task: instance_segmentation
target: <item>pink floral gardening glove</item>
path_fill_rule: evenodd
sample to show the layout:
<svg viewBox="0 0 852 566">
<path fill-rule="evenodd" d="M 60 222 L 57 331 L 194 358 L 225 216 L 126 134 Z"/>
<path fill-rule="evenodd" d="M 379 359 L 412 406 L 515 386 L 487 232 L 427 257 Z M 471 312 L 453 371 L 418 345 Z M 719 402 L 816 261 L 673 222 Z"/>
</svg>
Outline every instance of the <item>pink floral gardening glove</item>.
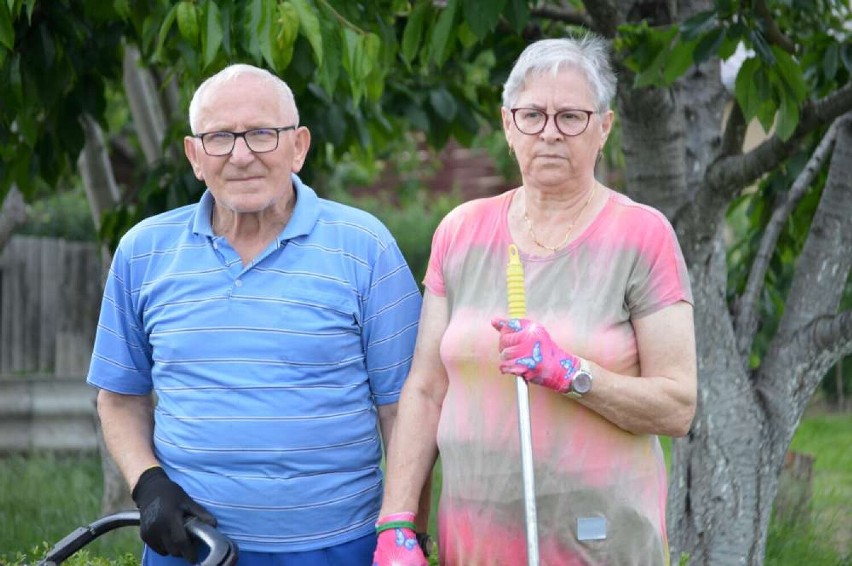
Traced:
<svg viewBox="0 0 852 566">
<path fill-rule="evenodd" d="M 400 512 L 381 517 L 376 524 L 378 538 L 376 550 L 373 559 L 373 566 L 428 566 L 428 563 L 417 541 L 414 522 L 415 514 L 411 512 Z"/>
<path fill-rule="evenodd" d="M 517 375 L 528 382 L 546 387 L 563 394 L 569 391 L 571 383 L 580 366 L 581 359 L 577 356 L 568 353 L 559 348 L 542 325 L 526 319 L 494 318 L 491 325 L 500 332 L 499 349 L 501 354 L 500 373 Z"/>
</svg>

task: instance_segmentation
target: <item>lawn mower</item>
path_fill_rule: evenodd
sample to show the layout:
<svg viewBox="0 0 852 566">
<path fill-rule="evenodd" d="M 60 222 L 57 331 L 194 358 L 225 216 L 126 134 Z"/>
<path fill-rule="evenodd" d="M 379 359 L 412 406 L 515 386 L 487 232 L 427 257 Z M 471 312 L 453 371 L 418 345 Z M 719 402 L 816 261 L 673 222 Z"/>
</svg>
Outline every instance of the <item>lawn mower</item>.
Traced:
<svg viewBox="0 0 852 566">
<path fill-rule="evenodd" d="M 55 566 L 62 563 L 76 552 L 95 539 L 104 534 L 115 529 L 128 526 L 138 526 L 140 522 L 139 510 L 133 510 L 120 512 L 103 517 L 85 526 L 80 526 L 56 544 L 36 566 Z M 237 563 L 238 553 L 237 546 L 229 539 L 213 527 L 191 516 L 186 523 L 186 527 L 190 535 L 206 546 L 209 551 L 206 557 L 200 562 L 198 566 L 232 566 Z"/>
</svg>

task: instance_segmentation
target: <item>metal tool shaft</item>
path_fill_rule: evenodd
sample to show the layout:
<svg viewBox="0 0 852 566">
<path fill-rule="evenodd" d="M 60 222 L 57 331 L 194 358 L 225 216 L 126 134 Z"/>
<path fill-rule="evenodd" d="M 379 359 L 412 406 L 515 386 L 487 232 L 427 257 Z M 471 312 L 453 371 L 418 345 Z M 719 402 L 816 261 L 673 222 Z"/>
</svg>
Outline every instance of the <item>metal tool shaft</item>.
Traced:
<svg viewBox="0 0 852 566">
<path fill-rule="evenodd" d="M 533 458 L 531 422 L 529 404 L 529 386 L 523 378 L 516 377 L 517 402 L 524 495 L 528 562 L 528 566 L 539 566 L 539 557 L 537 519 Z M 523 269 L 518 250 L 515 245 L 509 245 L 509 259 L 507 267 L 507 289 L 509 312 L 510 318 L 524 318 L 526 314 L 526 306 Z"/>
</svg>

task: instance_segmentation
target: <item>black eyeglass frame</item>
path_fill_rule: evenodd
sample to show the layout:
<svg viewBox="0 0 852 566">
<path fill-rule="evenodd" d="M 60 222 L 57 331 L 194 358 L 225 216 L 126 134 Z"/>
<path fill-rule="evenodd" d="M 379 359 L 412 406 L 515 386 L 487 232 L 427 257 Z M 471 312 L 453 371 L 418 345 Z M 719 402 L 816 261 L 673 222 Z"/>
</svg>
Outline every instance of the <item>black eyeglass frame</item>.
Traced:
<svg viewBox="0 0 852 566">
<path fill-rule="evenodd" d="M 526 135 L 539 135 L 545 129 L 550 118 L 553 117 L 557 130 L 563 135 L 570 137 L 575 137 L 584 133 L 589 126 L 592 115 L 598 113 L 597 111 L 570 108 L 561 110 L 555 113 L 548 113 L 540 109 L 531 107 L 517 107 L 510 109 L 514 123 L 518 131 Z M 585 125 L 579 132 L 572 134 L 566 133 L 561 129 L 555 117 L 566 112 L 578 112 L 586 114 L 587 118 Z M 534 132 L 528 132 L 523 130 L 518 123 L 516 117 L 516 112 L 520 110 L 531 110 L 545 114 L 545 119 L 540 129 Z"/>
<path fill-rule="evenodd" d="M 218 157 L 230 155 L 233 151 L 238 138 L 242 138 L 249 150 L 253 153 L 266 153 L 274 151 L 278 148 L 280 137 L 280 133 L 284 131 L 294 130 L 299 126 L 295 125 L 289 125 L 291 126 L 279 127 L 254 128 L 239 132 L 235 132 L 223 130 L 217 130 L 196 134 L 192 136 L 201 140 L 202 146 L 206 154 L 213 157 Z M 273 148 L 266 150 L 258 151 L 253 149 L 246 135 L 252 132 L 261 131 L 261 130 L 276 131 L 276 142 Z M 208 150 L 204 141 L 204 137 L 211 134 L 229 134 L 233 136 L 230 150 L 224 153 L 210 153 Z"/>
</svg>

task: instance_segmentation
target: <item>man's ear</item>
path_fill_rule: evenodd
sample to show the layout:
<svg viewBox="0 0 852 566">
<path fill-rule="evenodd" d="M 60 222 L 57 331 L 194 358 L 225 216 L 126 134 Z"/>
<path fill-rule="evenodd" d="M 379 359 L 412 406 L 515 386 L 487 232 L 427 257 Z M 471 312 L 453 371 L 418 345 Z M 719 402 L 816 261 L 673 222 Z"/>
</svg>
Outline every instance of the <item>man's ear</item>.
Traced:
<svg viewBox="0 0 852 566">
<path fill-rule="evenodd" d="M 185 154 L 192 167 L 194 175 L 201 181 L 204 181 L 197 153 L 199 150 L 199 140 L 191 136 L 184 136 L 184 148 Z"/>
<path fill-rule="evenodd" d="M 310 147 L 311 139 L 311 135 L 309 129 L 304 126 L 300 126 L 294 133 L 295 138 L 294 143 L 294 154 L 291 169 L 293 173 L 298 173 L 302 168 L 305 162 Z"/>
</svg>

